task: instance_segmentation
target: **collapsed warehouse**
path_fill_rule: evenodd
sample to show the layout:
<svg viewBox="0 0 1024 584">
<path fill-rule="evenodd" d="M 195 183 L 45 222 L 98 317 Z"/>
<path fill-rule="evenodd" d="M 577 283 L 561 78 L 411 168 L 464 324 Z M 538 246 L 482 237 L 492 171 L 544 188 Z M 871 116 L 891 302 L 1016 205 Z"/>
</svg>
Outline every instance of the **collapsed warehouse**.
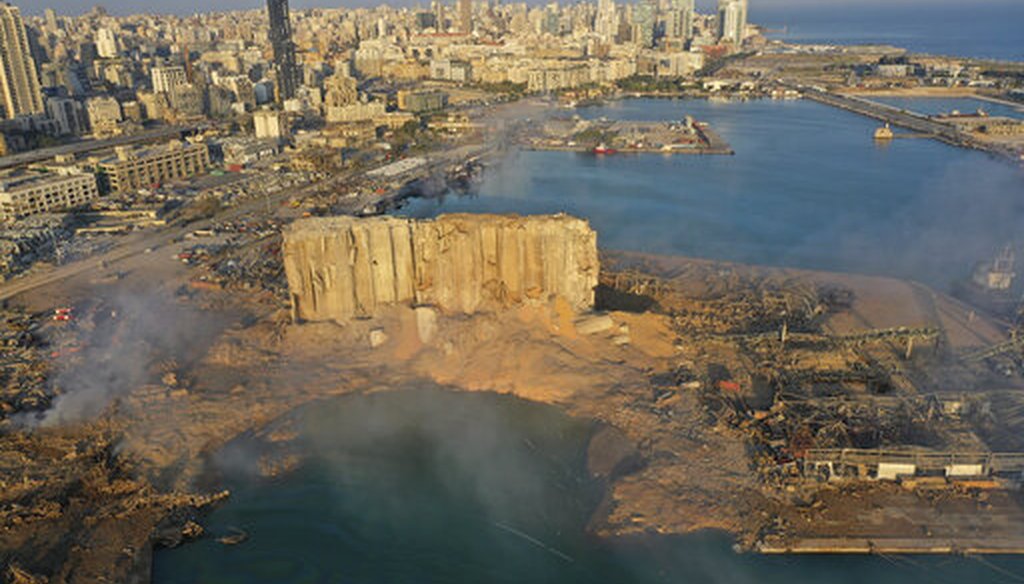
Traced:
<svg viewBox="0 0 1024 584">
<path fill-rule="evenodd" d="M 789 280 L 763 276 L 747 277 L 709 265 L 667 269 L 652 262 L 618 256 L 623 268 L 602 273 L 601 284 L 610 307 L 631 297 L 633 304 L 669 314 L 683 345 L 699 346 L 703 364 L 691 362 L 655 382 L 659 387 L 698 388 L 713 423 L 726 423 L 748 437 L 756 463 L 765 482 L 776 485 L 826 481 L 901 480 L 910 485 L 924 477 L 935 477 L 952 486 L 958 483 L 984 488 L 1019 487 L 1024 469 L 1024 443 L 1015 429 L 1024 427 L 1024 394 L 1020 390 L 986 391 L 986 383 L 1019 383 L 1024 351 L 1020 331 L 1012 332 L 1010 340 L 979 349 L 960 351 L 950 346 L 944 330 L 935 326 L 894 327 L 838 333 L 828 330 L 829 317 L 852 310 L 854 292 L 832 284 L 814 285 L 805 278 Z M 700 290 L 680 290 L 679 282 L 716 269 L 718 273 L 697 278 L 711 283 Z M 937 385 L 935 379 L 970 380 L 957 388 Z M 1014 379 L 1007 379 L 1007 359 L 1015 369 Z"/>
</svg>

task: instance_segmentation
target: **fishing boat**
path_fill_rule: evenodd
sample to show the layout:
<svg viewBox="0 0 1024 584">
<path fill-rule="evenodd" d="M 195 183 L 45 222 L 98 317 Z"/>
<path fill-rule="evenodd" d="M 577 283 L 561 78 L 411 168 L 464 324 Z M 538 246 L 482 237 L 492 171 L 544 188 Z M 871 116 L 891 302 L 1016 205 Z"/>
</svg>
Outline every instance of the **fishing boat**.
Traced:
<svg viewBox="0 0 1024 584">
<path fill-rule="evenodd" d="M 600 155 L 609 155 L 616 154 L 617 150 L 613 148 L 609 147 L 605 144 L 601 143 L 592 150 L 593 154 Z"/>
</svg>

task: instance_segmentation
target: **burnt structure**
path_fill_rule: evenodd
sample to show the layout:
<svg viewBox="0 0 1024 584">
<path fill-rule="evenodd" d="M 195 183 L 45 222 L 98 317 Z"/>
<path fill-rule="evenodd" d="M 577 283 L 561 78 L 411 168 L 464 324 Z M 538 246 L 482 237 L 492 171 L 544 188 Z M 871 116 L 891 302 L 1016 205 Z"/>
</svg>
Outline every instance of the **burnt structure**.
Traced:
<svg viewBox="0 0 1024 584">
<path fill-rule="evenodd" d="M 277 98 L 279 102 L 295 97 L 299 79 L 299 74 L 296 60 L 289 15 L 288 0 L 267 0 L 267 5 L 269 21 L 269 39 L 272 46 L 275 68 L 277 76 Z"/>
</svg>

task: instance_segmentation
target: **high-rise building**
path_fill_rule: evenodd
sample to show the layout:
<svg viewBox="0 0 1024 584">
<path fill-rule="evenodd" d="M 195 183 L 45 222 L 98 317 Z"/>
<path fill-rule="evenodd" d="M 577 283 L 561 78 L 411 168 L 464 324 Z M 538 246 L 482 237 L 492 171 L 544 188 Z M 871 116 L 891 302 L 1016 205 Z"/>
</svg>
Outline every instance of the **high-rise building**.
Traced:
<svg viewBox="0 0 1024 584">
<path fill-rule="evenodd" d="M 669 9 L 667 13 L 665 32 L 665 36 L 671 39 L 675 39 L 686 41 L 692 39 L 694 28 L 695 0 L 669 0 Z"/>
<path fill-rule="evenodd" d="M 459 31 L 465 34 L 469 34 L 473 31 L 472 14 L 472 0 L 457 0 L 457 6 L 459 25 Z"/>
<path fill-rule="evenodd" d="M 2 119 L 11 119 L 18 116 L 43 114 L 45 109 L 35 63 L 31 55 L 24 25 L 18 8 L 7 3 L 0 4 L 0 91 L 2 95 Z"/>
<path fill-rule="evenodd" d="M 97 49 L 97 54 L 102 58 L 116 58 L 119 53 L 117 38 L 113 30 L 109 28 L 100 28 L 97 32 L 95 44 Z"/>
<path fill-rule="evenodd" d="M 151 71 L 151 79 L 154 92 L 170 94 L 180 85 L 184 85 L 187 81 L 185 70 L 182 66 L 165 66 L 163 67 L 154 67 Z"/>
<path fill-rule="evenodd" d="M 277 99 L 282 102 L 295 97 L 299 78 L 290 22 L 288 0 L 267 0 L 269 23 L 269 38 L 272 46 L 277 83 Z"/>
<path fill-rule="evenodd" d="M 616 36 L 618 29 L 618 25 L 617 8 L 614 0 L 599 0 L 595 24 L 595 31 L 601 38 L 602 42 L 609 42 Z"/>
<path fill-rule="evenodd" d="M 435 23 L 435 27 L 437 31 L 442 31 L 446 29 L 445 5 L 439 0 L 432 0 L 431 4 L 434 15 Z"/>
<path fill-rule="evenodd" d="M 46 24 L 52 33 L 53 32 L 58 31 L 59 25 L 55 11 L 49 8 L 44 10 L 44 15 Z"/>
<path fill-rule="evenodd" d="M 655 0 L 641 0 L 634 6 L 633 19 L 633 41 L 643 47 L 648 48 L 653 47 L 657 12 L 657 5 Z"/>
<path fill-rule="evenodd" d="M 718 7 L 718 21 L 719 41 L 726 42 L 739 45 L 743 40 L 747 22 L 747 0 L 719 0 Z"/>
</svg>

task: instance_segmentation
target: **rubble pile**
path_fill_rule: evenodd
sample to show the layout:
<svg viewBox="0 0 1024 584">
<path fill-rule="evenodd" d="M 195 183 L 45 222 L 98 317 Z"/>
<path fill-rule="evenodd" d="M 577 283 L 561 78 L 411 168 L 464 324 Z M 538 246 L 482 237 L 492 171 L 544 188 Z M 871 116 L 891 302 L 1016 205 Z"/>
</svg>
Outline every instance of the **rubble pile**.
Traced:
<svg viewBox="0 0 1024 584">
<path fill-rule="evenodd" d="M 178 254 L 178 259 L 189 266 L 196 268 L 199 273 L 192 281 L 192 289 L 222 289 L 244 291 L 264 291 L 269 293 L 276 303 L 285 306 L 288 298 L 288 290 L 281 255 L 280 236 L 262 239 L 242 245 L 232 244 L 199 244 L 189 247 Z"/>
<path fill-rule="evenodd" d="M 69 224 L 69 216 L 65 214 L 46 214 L 24 218 L 15 225 L 4 226 L 0 224 L 0 279 L 19 273 L 38 261 L 51 258 L 60 245 L 70 239 L 72 234 Z"/>
<path fill-rule="evenodd" d="M 17 567 L 9 572 L 40 581 L 106 581 L 112 573 L 112 567 L 132 581 L 148 580 L 152 544 L 175 546 L 196 532 L 193 527 L 201 509 L 226 498 L 227 492 L 201 495 L 158 491 L 130 456 L 117 456 L 120 429 L 112 423 L 98 423 L 71 429 L 40 429 L 32 433 L 11 434 L 0 445 L 0 565 Z"/>
<path fill-rule="evenodd" d="M 0 315 L 0 421 L 18 412 L 42 411 L 48 408 L 55 396 L 47 380 L 50 367 L 45 357 L 43 342 L 39 336 L 40 318 L 21 311 L 7 310 Z"/>
</svg>

